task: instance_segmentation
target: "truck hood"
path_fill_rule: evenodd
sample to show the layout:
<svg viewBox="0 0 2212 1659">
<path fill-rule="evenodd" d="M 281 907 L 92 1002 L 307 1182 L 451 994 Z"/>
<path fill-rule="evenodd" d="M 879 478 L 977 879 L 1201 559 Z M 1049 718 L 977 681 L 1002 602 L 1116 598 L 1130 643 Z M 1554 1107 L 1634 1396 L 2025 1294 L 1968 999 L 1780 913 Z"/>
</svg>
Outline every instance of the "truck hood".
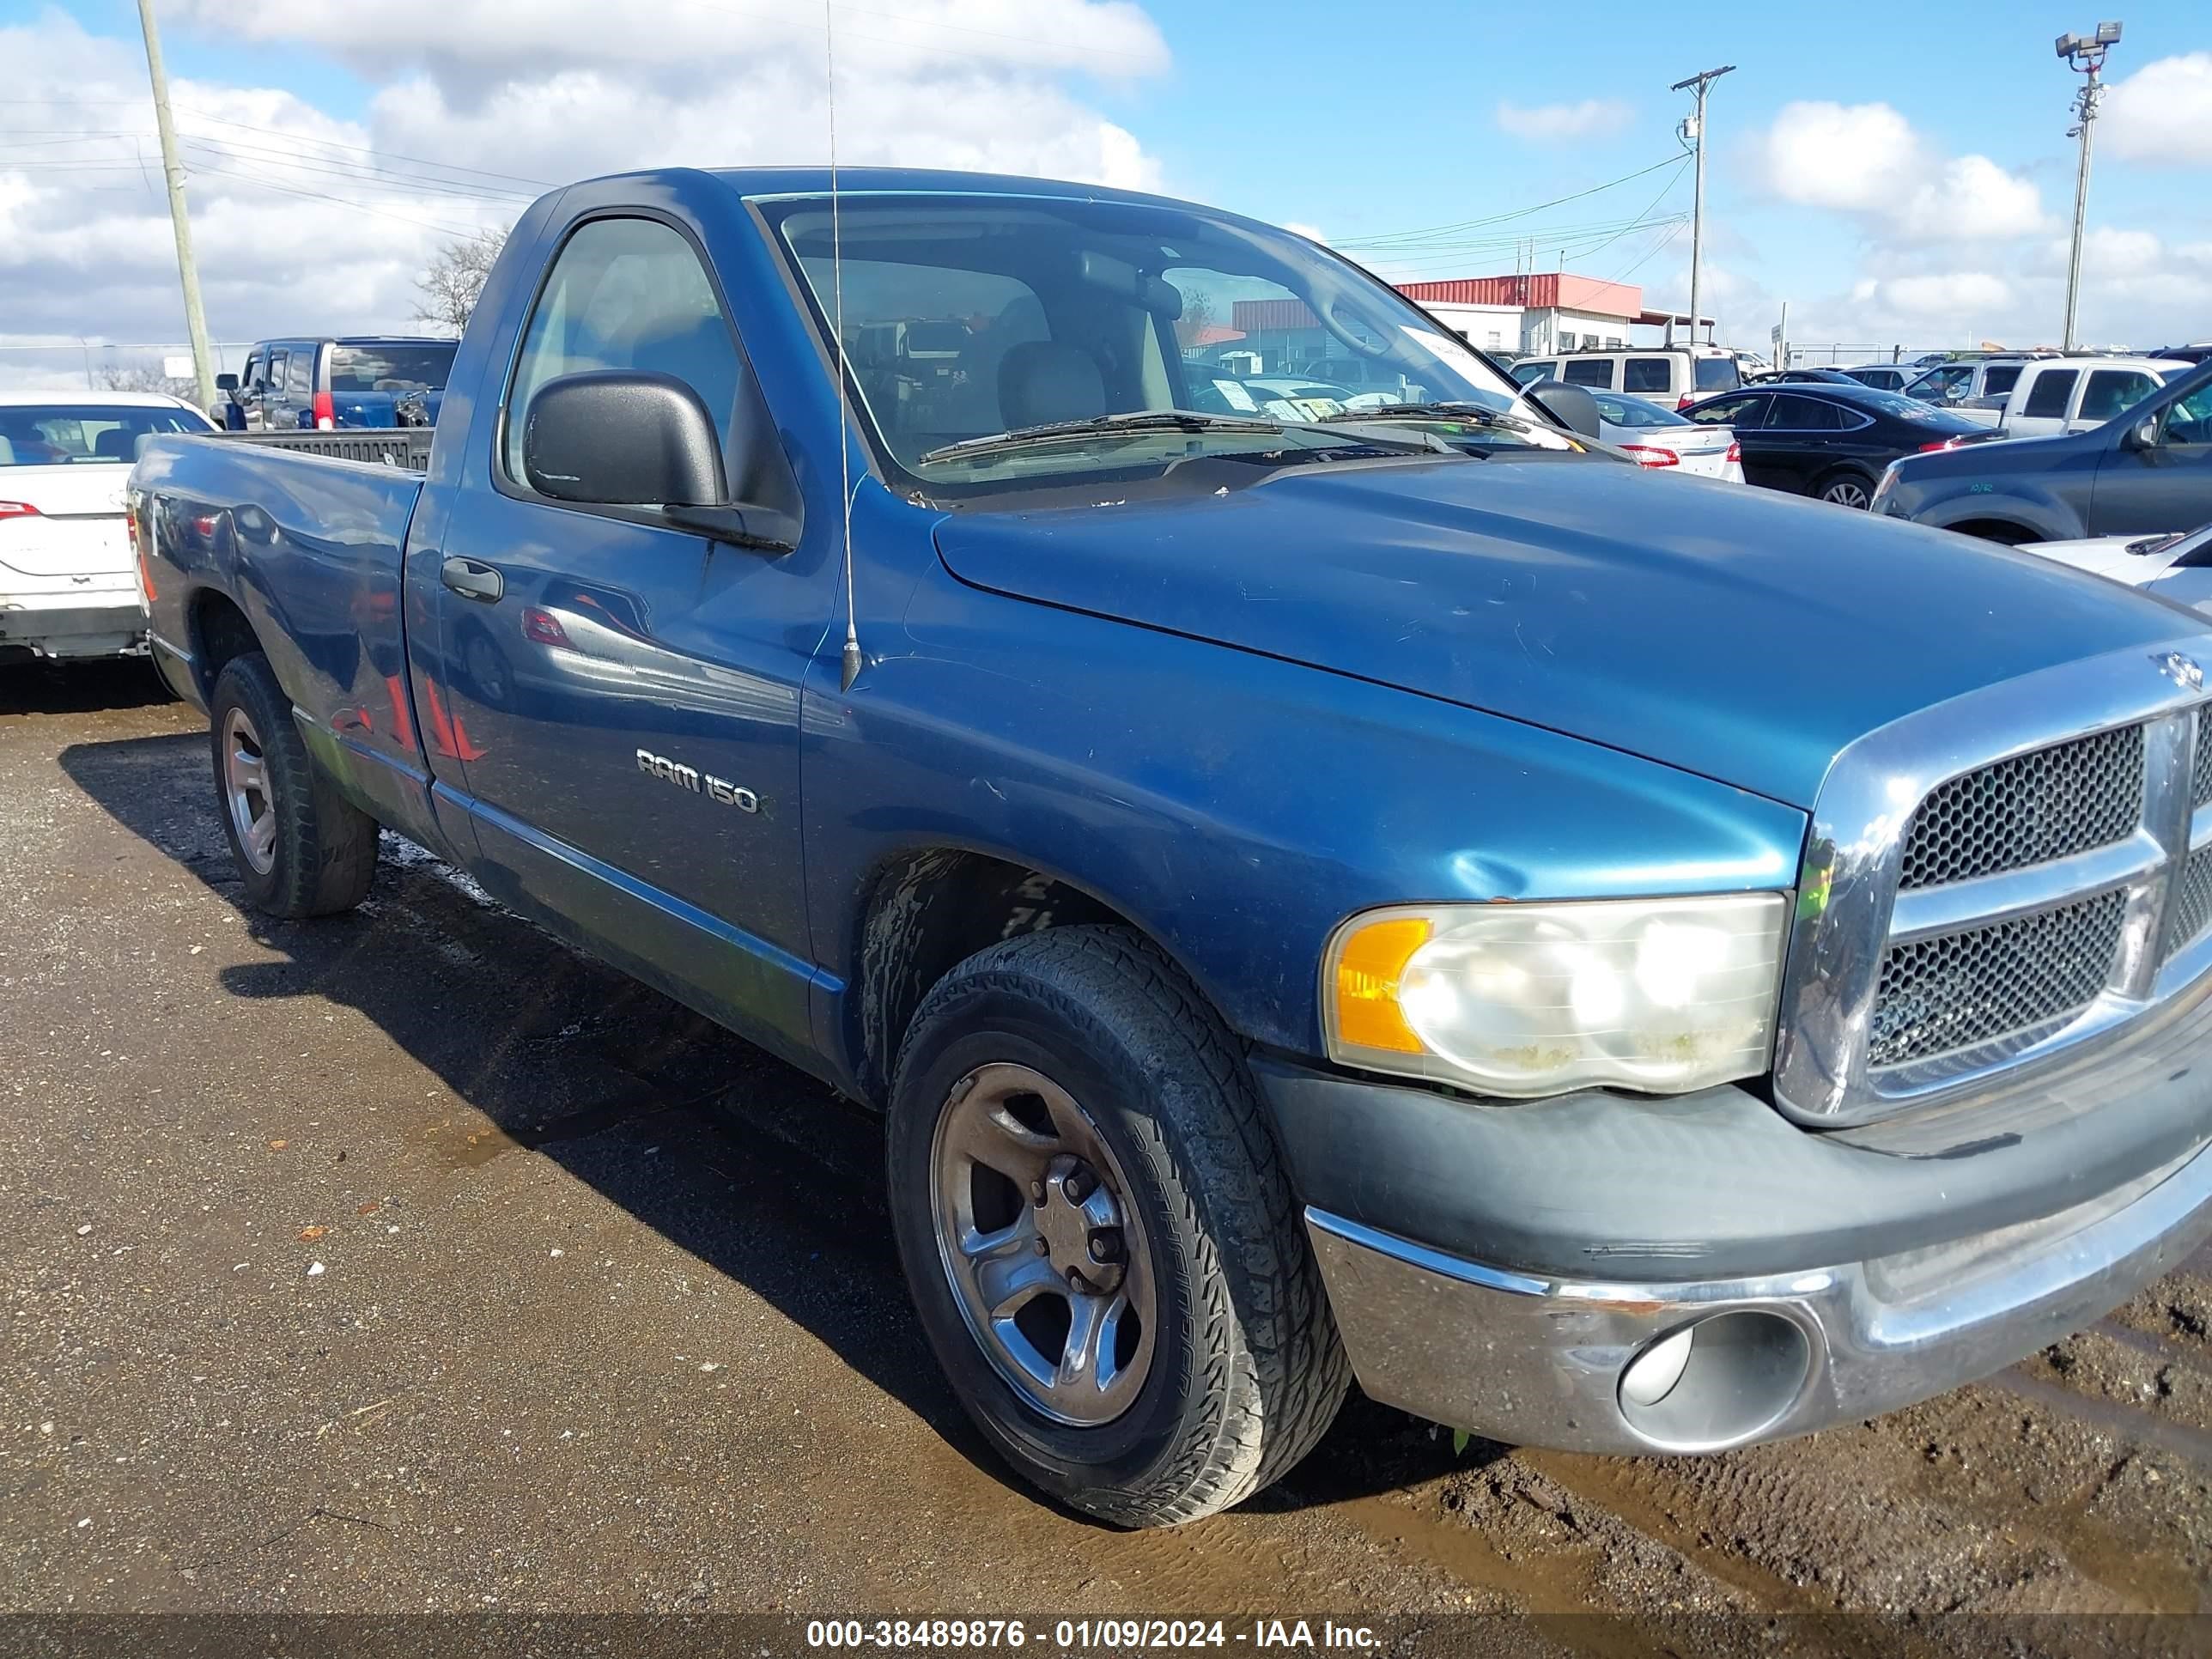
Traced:
<svg viewBox="0 0 2212 1659">
<path fill-rule="evenodd" d="M 1602 464 L 1494 459 L 1299 470 L 1203 497 L 959 513 L 939 521 L 936 543 L 951 573 L 978 587 L 1295 661 L 1539 725 L 1808 807 L 1842 746 L 1904 714 L 2044 666 L 2190 632 L 2171 608 L 2039 558 L 1957 536 L 1769 492 Z"/>
</svg>

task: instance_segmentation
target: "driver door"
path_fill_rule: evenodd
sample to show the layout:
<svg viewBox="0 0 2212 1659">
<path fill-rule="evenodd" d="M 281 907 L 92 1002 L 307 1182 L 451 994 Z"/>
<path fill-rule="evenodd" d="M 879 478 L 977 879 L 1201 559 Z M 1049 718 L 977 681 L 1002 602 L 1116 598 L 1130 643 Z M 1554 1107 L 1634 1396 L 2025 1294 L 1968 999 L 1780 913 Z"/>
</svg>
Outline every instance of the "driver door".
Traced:
<svg viewBox="0 0 2212 1659">
<path fill-rule="evenodd" d="M 553 380 L 590 371 L 647 371 L 685 381 L 717 419 L 731 486 L 760 499 L 774 492 L 763 470 L 787 468 L 733 329 L 693 239 L 665 220 L 610 212 L 577 223 L 555 253 L 514 354 L 502 419 L 478 418 L 490 472 L 484 487 L 459 490 L 433 562 L 441 668 L 423 690 L 421 720 L 441 775 L 463 775 L 484 862 L 475 872 L 502 900 L 588 933 L 598 948 L 765 1042 L 806 1018 L 801 963 L 809 950 L 800 863 L 798 734 L 800 681 L 829 618 L 830 592 L 771 559 L 665 523 L 656 508 L 555 500 L 530 485 L 525 464 L 526 417 L 534 394 Z"/>
<path fill-rule="evenodd" d="M 2154 441 L 2144 446 L 2133 442 L 2136 423 L 2125 424 L 2100 462 L 2092 499 L 2089 531 L 2094 536 L 2190 531 L 2212 520 L 2212 381 L 2147 417 L 2155 424 Z"/>
</svg>

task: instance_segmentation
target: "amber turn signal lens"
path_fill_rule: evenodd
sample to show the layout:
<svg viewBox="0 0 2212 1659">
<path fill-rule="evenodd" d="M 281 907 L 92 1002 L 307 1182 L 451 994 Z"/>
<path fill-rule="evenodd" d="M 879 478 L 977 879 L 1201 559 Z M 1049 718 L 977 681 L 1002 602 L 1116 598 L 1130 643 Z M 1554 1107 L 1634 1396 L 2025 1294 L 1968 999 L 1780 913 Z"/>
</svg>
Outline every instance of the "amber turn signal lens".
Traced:
<svg viewBox="0 0 2212 1659">
<path fill-rule="evenodd" d="M 1401 917 L 1378 921 L 1346 937 L 1338 952 L 1334 984 L 1334 1035 L 1340 1042 L 1372 1049 L 1413 1054 L 1425 1053 L 1425 1046 L 1407 1023 L 1399 1006 L 1400 981 L 1408 962 L 1433 933 L 1432 924 L 1425 919 Z"/>
</svg>

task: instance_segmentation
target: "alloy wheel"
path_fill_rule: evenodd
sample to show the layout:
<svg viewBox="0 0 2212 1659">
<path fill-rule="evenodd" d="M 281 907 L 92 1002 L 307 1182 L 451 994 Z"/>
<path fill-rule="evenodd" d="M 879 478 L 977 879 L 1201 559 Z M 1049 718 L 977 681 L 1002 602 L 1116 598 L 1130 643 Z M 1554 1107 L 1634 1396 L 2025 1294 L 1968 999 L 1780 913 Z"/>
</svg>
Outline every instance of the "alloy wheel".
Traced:
<svg viewBox="0 0 2212 1659">
<path fill-rule="evenodd" d="M 939 1258 L 969 1332 L 1001 1378 L 1033 1408 L 1061 1425 L 1092 1428 L 1112 1421 L 1127 1409 L 1143 1387 L 1152 1358 L 1157 1304 L 1149 1245 L 1127 1179 L 1094 1122 L 1066 1091 L 1027 1066 L 994 1062 L 970 1072 L 955 1085 L 936 1125 L 931 1200 Z"/>
<path fill-rule="evenodd" d="M 244 708 L 230 708 L 222 727 L 223 789 L 226 804 L 242 854 L 256 874 L 265 876 L 274 868 L 277 822 L 270 797 L 266 759 L 261 740 Z"/>
</svg>

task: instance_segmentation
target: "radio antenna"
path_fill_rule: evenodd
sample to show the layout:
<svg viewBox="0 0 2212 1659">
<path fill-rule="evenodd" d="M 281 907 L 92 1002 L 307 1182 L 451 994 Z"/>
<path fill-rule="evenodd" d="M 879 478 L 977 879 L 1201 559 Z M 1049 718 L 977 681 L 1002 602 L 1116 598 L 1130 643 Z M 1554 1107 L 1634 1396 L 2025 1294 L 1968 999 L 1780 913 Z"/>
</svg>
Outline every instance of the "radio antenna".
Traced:
<svg viewBox="0 0 2212 1659">
<path fill-rule="evenodd" d="M 834 18 L 830 0 L 824 0 L 825 50 L 829 126 L 829 150 L 832 224 L 833 326 L 837 376 L 842 524 L 842 569 L 847 626 L 842 656 L 841 691 L 849 692 L 862 666 L 862 654 L 857 635 L 852 533 L 852 492 L 848 426 L 848 368 L 842 318 L 842 238 L 835 105 Z"/>
</svg>

